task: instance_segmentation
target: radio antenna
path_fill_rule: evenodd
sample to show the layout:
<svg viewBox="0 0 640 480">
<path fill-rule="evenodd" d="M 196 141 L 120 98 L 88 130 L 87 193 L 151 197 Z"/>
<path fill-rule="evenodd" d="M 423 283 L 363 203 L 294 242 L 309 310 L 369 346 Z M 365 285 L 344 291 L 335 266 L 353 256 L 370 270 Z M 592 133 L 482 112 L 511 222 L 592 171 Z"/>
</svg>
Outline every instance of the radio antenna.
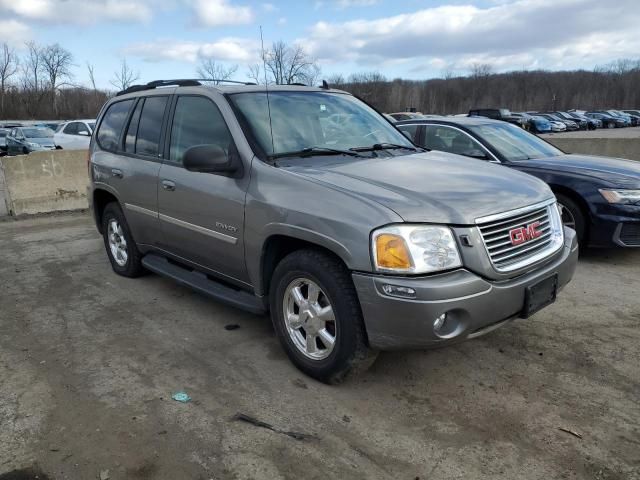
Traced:
<svg viewBox="0 0 640 480">
<path fill-rule="evenodd" d="M 272 155 L 275 154 L 274 139 L 273 134 L 271 113 L 270 106 L 270 99 L 269 94 L 267 74 L 266 61 L 266 57 L 264 48 L 263 33 L 262 27 L 260 24 L 260 34 L 262 54 L 265 83 L 266 96 L 267 100 L 268 112 L 270 132 L 272 149 Z"/>
</svg>

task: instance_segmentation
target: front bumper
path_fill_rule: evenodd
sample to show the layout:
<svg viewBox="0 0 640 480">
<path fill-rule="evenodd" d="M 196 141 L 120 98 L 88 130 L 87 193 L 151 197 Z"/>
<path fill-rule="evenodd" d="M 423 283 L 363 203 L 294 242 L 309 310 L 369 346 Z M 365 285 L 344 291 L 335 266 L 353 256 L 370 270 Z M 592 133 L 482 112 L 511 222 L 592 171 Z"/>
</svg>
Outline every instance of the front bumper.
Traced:
<svg viewBox="0 0 640 480">
<path fill-rule="evenodd" d="M 591 223 L 589 227 L 589 246 L 594 247 L 603 247 L 607 248 L 616 247 L 640 247 L 640 241 L 638 235 L 633 233 L 640 228 L 640 206 L 634 205 L 598 204 L 591 217 Z"/>
<path fill-rule="evenodd" d="M 433 348 L 480 336 L 520 316 L 525 302 L 526 288 L 552 275 L 557 274 L 559 288 L 564 287 L 572 278 L 578 260 L 578 247 L 574 230 L 565 229 L 565 245 L 552 261 L 522 276 L 499 282 L 490 281 L 464 269 L 426 277 L 410 278 L 354 273 L 353 278 L 360 301 L 370 346 L 380 350 Z M 386 284 L 413 288 L 416 292 L 416 299 L 405 299 L 386 295 L 381 287 Z M 455 328 L 443 336 L 436 334 L 433 328 L 433 321 L 445 312 Z"/>
</svg>

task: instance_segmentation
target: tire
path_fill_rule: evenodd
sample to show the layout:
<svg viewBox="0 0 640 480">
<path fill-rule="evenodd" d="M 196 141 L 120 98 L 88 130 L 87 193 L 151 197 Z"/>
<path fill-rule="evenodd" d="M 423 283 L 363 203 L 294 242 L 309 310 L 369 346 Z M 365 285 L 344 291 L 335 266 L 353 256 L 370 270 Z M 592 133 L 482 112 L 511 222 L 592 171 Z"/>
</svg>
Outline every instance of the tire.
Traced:
<svg viewBox="0 0 640 480">
<path fill-rule="evenodd" d="M 611 129 L 616 128 L 616 125 L 614 123 L 608 122 L 607 124 L 607 128 Z"/>
<path fill-rule="evenodd" d="M 138 250 L 123 213 L 120 207 L 117 203 L 113 202 L 106 205 L 102 215 L 102 229 L 105 248 L 114 272 L 120 275 L 131 278 L 139 277 L 144 273 L 144 269 L 141 263 L 141 255 Z M 126 253 L 126 258 L 122 253 Z"/>
<path fill-rule="evenodd" d="M 337 258 L 318 250 L 306 249 L 296 251 L 285 257 L 277 266 L 272 276 L 270 292 L 271 318 L 277 335 L 290 360 L 304 373 L 324 383 L 333 384 L 339 383 L 349 376 L 365 371 L 377 357 L 377 352 L 369 349 L 360 304 L 349 271 Z M 317 332 L 321 327 L 326 335 L 334 334 L 332 347 L 320 334 L 309 337 L 312 331 Z M 331 307 L 333 315 L 328 315 L 329 320 L 323 319 L 321 315 L 316 315 L 320 308 L 325 309 Z M 286 321 L 284 311 L 293 313 L 294 321 Z M 314 284 L 320 291 L 315 297 L 311 292 Z M 295 292 L 298 287 L 301 297 L 296 297 Z M 300 304 L 308 308 L 302 311 Z M 295 326 L 300 321 L 300 327 Z"/>
<path fill-rule="evenodd" d="M 576 231 L 578 242 L 581 247 L 586 237 L 587 229 L 585 214 L 577 203 L 571 198 L 562 194 L 556 194 L 557 201 L 560 206 L 563 213 L 562 218 L 563 223 Z"/>
</svg>

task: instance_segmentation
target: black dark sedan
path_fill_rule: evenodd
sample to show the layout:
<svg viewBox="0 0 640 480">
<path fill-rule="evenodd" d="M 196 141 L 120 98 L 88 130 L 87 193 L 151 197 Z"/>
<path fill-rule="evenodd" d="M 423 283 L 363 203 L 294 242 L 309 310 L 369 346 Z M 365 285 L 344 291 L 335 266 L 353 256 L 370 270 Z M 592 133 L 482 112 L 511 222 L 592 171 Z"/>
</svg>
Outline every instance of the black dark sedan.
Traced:
<svg viewBox="0 0 640 480">
<path fill-rule="evenodd" d="M 497 163 L 534 175 L 547 183 L 554 192 L 562 209 L 562 217 L 565 224 L 575 229 L 582 244 L 586 246 L 607 247 L 615 246 L 640 247 L 640 162 L 630 160 L 565 153 L 539 137 L 507 123 L 488 119 L 455 117 L 445 117 L 438 119 L 405 121 L 396 123 L 397 127 L 411 137 L 416 144 L 429 149 L 443 151 Z"/>
</svg>

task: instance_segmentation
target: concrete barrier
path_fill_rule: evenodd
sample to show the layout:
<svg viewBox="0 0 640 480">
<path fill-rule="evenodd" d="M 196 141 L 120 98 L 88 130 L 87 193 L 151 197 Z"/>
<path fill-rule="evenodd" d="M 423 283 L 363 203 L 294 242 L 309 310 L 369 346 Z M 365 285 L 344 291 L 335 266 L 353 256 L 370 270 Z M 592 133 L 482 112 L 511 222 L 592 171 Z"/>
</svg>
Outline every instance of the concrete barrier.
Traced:
<svg viewBox="0 0 640 480">
<path fill-rule="evenodd" d="M 58 211 L 83 209 L 88 207 L 86 188 L 89 182 L 87 170 L 86 151 L 82 150 L 57 150 L 46 152 L 37 152 L 26 155 L 2 158 L 0 171 L 4 171 L 5 196 L 8 213 L 12 215 L 33 214 Z M 2 184 L 0 176 L 0 190 Z"/>
<path fill-rule="evenodd" d="M 567 137 L 563 138 L 561 134 L 556 136 L 544 136 L 545 139 L 565 152 L 570 153 L 594 155 L 621 158 L 625 158 L 640 161 L 640 138 L 573 138 Z"/>
</svg>

